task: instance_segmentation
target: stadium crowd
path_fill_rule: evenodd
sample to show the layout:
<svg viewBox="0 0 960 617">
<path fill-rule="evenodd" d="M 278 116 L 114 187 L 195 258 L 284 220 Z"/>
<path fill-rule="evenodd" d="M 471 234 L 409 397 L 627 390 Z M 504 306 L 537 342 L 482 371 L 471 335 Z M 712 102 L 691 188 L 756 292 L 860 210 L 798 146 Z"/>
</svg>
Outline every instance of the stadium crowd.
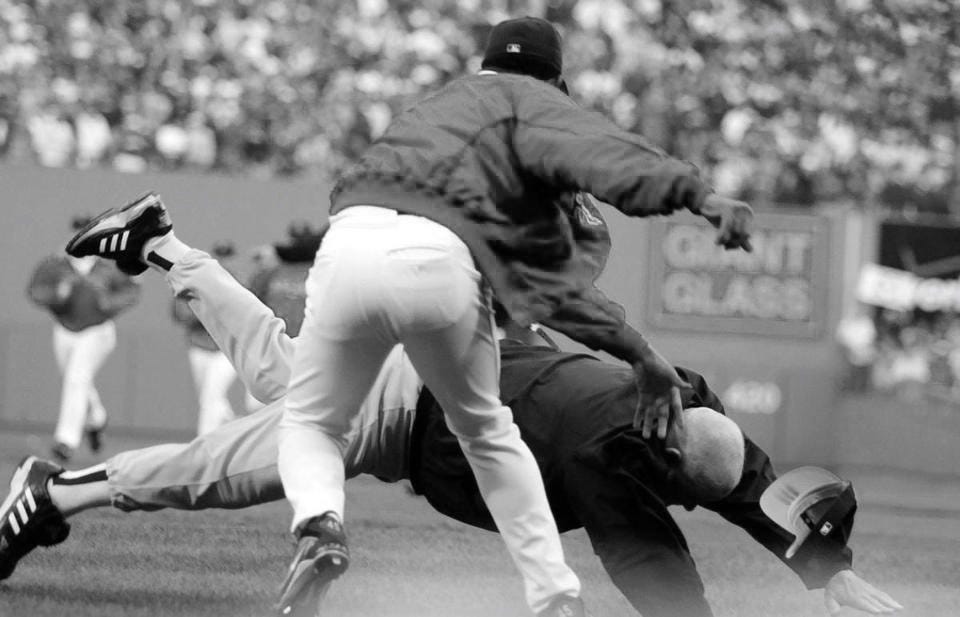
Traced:
<svg viewBox="0 0 960 617">
<path fill-rule="evenodd" d="M 574 96 L 700 166 L 721 192 L 738 195 L 761 206 L 771 203 L 805 204 L 840 199 L 943 212 L 957 192 L 956 146 L 960 141 L 960 8 L 949 0 L 891 3 L 851 0 L 812 6 L 799 3 L 698 0 L 435 0 L 420 1 L 193 0 L 96 1 L 0 0 L 0 162 L 35 161 L 47 166 L 108 166 L 127 171 L 180 168 L 252 175 L 333 174 L 381 132 L 396 110 L 455 75 L 475 70 L 490 23 L 522 12 L 544 16 L 560 26 L 567 42 L 566 73 Z"/>
<path fill-rule="evenodd" d="M 874 308 L 856 315 L 849 316 L 839 322 L 836 337 L 848 362 L 848 372 L 844 377 L 842 385 L 846 391 L 860 393 L 873 391 L 892 393 L 905 400 L 914 402 L 927 398 L 956 405 L 960 403 L 960 315 L 954 312 L 940 311 L 929 313 L 916 310 L 899 310 Z"/>
</svg>

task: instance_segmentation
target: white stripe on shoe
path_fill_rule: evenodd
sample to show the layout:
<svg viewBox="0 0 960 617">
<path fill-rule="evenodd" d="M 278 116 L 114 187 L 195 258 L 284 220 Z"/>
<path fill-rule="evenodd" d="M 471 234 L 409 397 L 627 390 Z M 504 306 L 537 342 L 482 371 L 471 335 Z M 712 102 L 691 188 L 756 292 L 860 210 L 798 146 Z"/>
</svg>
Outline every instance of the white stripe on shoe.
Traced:
<svg viewBox="0 0 960 617">
<path fill-rule="evenodd" d="M 27 501 L 30 508 L 31 513 L 36 512 L 37 506 L 31 489 L 28 485 L 25 490 L 25 496 Z"/>
<path fill-rule="evenodd" d="M 33 463 L 38 459 L 33 456 L 29 456 L 15 471 L 10 482 L 10 492 L 0 507 L 0 518 L 12 508 L 14 502 L 19 498 L 19 494 L 24 486 L 25 482 Z"/>
<path fill-rule="evenodd" d="M 120 249 L 121 251 L 125 250 L 130 232 L 129 230 L 125 230 L 122 235 L 121 238 L 120 245 Z"/>
<path fill-rule="evenodd" d="M 107 237 L 103 237 L 100 242 L 99 251 L 101 254 L 106 252 L 106 247 Z"/>
<path fill-rule="evenodd" d="M 18 535 L 20 533 L 21 529 L 16 517 L 12 511 L 8 518 L 8 522 L 9 522 L 14 531 L 14 535 Z"/>
</svg>

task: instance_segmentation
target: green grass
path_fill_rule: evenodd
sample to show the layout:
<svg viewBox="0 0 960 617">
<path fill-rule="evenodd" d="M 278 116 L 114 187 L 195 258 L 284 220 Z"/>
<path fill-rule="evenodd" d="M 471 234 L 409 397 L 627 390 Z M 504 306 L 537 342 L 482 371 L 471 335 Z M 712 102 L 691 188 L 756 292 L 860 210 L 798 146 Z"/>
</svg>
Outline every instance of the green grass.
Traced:
<svg viewBox="0 0 960 617">
<path fill-rule="evenodd" d="M 240 511 L 124 513 L 106 508 L 77 515 L 70 538 L 61 546 L 36 551 L 21 562 L 14 576 L 0 585 L 0 617 L 262 616 L 266 616 L 293 548 L 286 530 L 289 509 L 282 502 Z M 350 572 L 333 587 L 327 600 L 328 615 L 342 617 L 501 617 L 526 616 L 520 580 L 496 535 L 462 526 L 433 512 L 423 500 L 409 496 L 402 486 L 361 479 L 350 483 L 347 516 L 353 559 Z M 960 518 L 947 512 L 934 515 L 900 509 L 862 509 L 854 535 L 855 565 L 864 577 L 886 590 L 906 606 L 903 616 L 954 617 L 960 614 Z M 718 617 L 799 617 L 825 615 L 820 591 L 807 592 L 792 572 L 736 528 L 708 512 L 675 512 L 686 532 L 707 587 L 707 593 Z M 609 582 L 582 532 L 563 537 L 568 558 L 583 580 L 586 600 L 595 617 L 636 615 Z M 0 439 L 0 476 L 4 484 L 23 449 L 37 444 Z"/>
</svg>

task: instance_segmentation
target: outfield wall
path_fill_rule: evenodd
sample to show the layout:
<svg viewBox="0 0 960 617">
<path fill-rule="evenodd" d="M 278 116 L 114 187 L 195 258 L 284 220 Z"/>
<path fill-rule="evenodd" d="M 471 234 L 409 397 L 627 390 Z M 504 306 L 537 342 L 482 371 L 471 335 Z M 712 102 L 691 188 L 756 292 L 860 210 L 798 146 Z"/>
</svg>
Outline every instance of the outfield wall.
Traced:
<svg viewBox="0 0 960 617">
<path fill-rule="evenodd" d="M 824 215 L 758 214 L 758 254 L 743 259 L 713 254 L 701 247 L 705 232 L 692 216 L 650 221 L 633 220 L 605 207 L 615 246 L 600 285 L 609 296 L 624 305 L 631 320 L 669 359 L 702 371 L 725 400 L 731 415 L 782 465 L 811 462 L 840 466 L 865 465 L 960 475 L 960 412 L 915 404 L 908 408 L 888 397 L 840 399 L 837 384 L 843 364 L 831 335 L 843 308 L 851 302 L 850 284 L 872 245 L 873 224 L 842 209 L 829 209 Z M 130 174 L 1 166 L 0 278 L 7 293 L 0 297 L 0 426 L 49 428 L 55 422 L 60 386 L 51 348 L 49 317 L 28 303 L 23 293 L 33 265 L 44 255 L 62 247 L 69 234 L 69 217 L 121 204 L 149 189 L 160 191 L 169 205 L 180 237 L 202 248 L 222 239 L 233 239 L 241 250 L 281 238 L 292 219 L 325 220 L 328 187 L 310 181 L 272 181 L 192 175 Z M 119 345 L 99 374 L 98 383 L 114 429 L 180 437 L 193 433 L 196 409 L 183 336 L 169 319 L 169 292 L 159 276 L 145 275 L 141 304 L 118 319 Z"/>
<path fill-rule="evenodd" d="M 0 298 L 0 421 L 9 425 L 52 425 L 56 420 L 60 382 L 52 352 L 50 318 L 27 301 L 24 293 L 33 265 L 45 255 L 61 249 L 70 235 L 69 220 L 75 213 L 95 214 L 108 207 L 120 206 L 150 189 L 160 192 L 172 213 L 178 234 L 186 241 L 203 249 L 222 239 L 232 239 L 240 251 L 283 238 L 290 220 L 325 221 L 328 187 L 312 181 L 266 182 L 245 178 L 228 178 L 179 174 L 124 174 L 106 171 L 84 171 L 0 166 L 0 280 L 6 292 Z M 97 381 L 114 429 L 130 429 L 182 437 L 194 431 L 196 407 L 183 334 L 170 320 L 170 292 L 160 276 L 142 275 L 142 298 L 138 306 L 118 318 L 118 347 L 100 371 Z M 240 404 L 240 391 L 235 391 L 232 398 Z"/>
</svg>

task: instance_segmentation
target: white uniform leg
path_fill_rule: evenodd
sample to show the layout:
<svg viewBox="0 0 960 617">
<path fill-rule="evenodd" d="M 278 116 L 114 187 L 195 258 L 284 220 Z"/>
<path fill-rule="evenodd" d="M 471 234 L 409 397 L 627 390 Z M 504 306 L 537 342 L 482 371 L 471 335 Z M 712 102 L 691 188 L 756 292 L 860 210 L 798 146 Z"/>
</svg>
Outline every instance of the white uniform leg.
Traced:
<svg viewBox="0 0 960 617">
<path fill-rule="evenodd" d="M 277 436 L 276 426 L 282 414 L 282 403 L 274 403 L 253 414 L 241 417 L 185 444 L 165 444 L 121 453 L 107 460 L 106 467 L 113 505 L 124 510 L 154 510 L 167 507 L 192 510 L 208 508 L 242 508 L 283 498 L 282 486 L 276 466 Z"/>
<path fill-rule="evenodd" d="M 265 403 L 277 400 L 285 394 L 290 375 L 290 365 L 293 355 L 293 342 L 286 334 L 284 322 L 242 285 L 215 260 L 203 251 L 191 250 L 171 268 L 166 277 L 176 295 L 187 297 L 191 308 L 235 368 L 238 375 L 252 396 Z"/>
<path fill-rule="evenodd" d="M 490 312 L 468 249 L 451 231 L 428 220 L 377 208 L 353 207 L 334 217 L 307 282 L 307 313 L 296 347 L 287 405 L 281 426 L 279 470 L 294 512 L 294 526 L 329 509 L 342 514 L 343 468 L 336 465 L 343 448 L 343 439 L 386 351 L 395 342 L 403 342 L 415 367 L 447 411 L 450 426 L 458 436 L 511 556 L 523 575 L 528 603 L 534 611 L 542 610 L 554 595 L 579 593 L 579 580 L 565 564 L 559 537 L 535 460 L 520 438 L 509 411 L 499 400 L 499 359 Z"/>
<path fill-rule="evenodd" d="M 71 448 L 76 448 L 80 445 L 90 403 L 90 394 L 94 387 L 93 381 L 97 372 L 116 345 L 116 332 L 114 323 L 109 321 L 78 332 L 71 332 L 56 324 L 54 330 L 54 343 L 55 351 L 62 374 L 62 387 L 59 419 L 54 436 L 55 440 Z M 107 421 L 104 411 L 102 421 Z"/>
<path fill-rule="evenodd" d="M 229 389 L 236 377 L 236 373 L 228 358 L 219 351 L 213 351 L 192 347 L 188 352 L 197 390 L 199 403 L 198 422 L 198 435 L 202 435 L 235 418 L 228 396 Z"/>
</svg>

